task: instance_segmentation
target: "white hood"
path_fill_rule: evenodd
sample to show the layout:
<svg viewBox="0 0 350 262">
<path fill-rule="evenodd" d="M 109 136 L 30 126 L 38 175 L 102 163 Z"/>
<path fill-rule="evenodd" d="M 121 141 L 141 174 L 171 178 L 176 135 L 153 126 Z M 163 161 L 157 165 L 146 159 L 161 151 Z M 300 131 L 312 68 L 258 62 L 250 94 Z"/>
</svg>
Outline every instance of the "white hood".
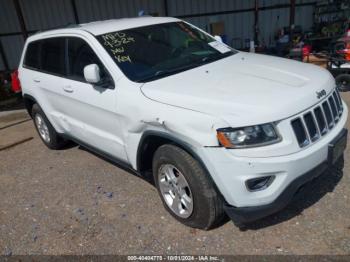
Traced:
<svg viewBox="0 0 350 262">
<path fill-rule="evenodd" d="M 164 103 L 221 117 L 233 126 L 258 124 L 275 121 L 290 117 L 306 109 L 319 102 L 316 92 L 324 89 L 328 95 L 335 85 L 333 77 L 326 70 L 319 67 L 291 60 L 262 55 L 240 52 L 240 53 L 218 61 L 165 78 L 144 84 L 141 89 L 144 95 L 153 100 Z"/>
</svg>

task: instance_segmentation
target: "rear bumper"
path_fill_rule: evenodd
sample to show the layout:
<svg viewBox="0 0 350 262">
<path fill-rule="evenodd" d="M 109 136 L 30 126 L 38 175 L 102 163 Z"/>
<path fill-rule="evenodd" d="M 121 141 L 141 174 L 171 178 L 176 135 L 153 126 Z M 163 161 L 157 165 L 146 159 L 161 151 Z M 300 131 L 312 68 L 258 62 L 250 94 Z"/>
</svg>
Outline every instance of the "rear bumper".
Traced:
<svg viewBox="0 0 350 262">
<path fill-rule="evenodd" d="M 329 166 L 329 161 L 325 161 L 323 162 L 304 174 L 299 176 L 289 184 L 275 200 L 271 203 L 263 205 L 258 206 L 240 207 L 236 207 L 225 204 L 224 209 L 229 217 L 238 225 L 239 225 L 255 221 L 259 219 L 275 213 L 281 210 L 289 204 L 299 189 L 305 184 L 318 176 L 324 172 Z M 343 129 L 338 135 L 336 139 L 342 136 L 347 136 L 347 130 Z"/>
</svg>

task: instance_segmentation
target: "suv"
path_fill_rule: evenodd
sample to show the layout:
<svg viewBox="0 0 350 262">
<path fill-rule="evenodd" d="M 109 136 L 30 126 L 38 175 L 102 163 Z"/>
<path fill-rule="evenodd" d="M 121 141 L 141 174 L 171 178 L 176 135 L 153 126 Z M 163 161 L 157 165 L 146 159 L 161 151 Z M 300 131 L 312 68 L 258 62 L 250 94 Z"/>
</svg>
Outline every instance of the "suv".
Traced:
<svg viewBox="0 0 350 262">
<path fill-rule="evenodd" d="M 334 79 L 326 70 L 309 64 L 268 56 L 239 52 L 222 43 L 219 37 L 213 37 L 192 25 L 175 18 L 162 18 L 142 17 L 90 23 L 67 28 L 38 33 L 28 38 L 20 63 L 19 76 L 22 85 L 25 104 L 34 121 L 37 130 L 43 142 L 51 149 L 59 149 L 70 139 L 136 172 L 143 177 L 150 175 L 168 212 L 182 223 L 192 227 L 208 229 L 218 224 L 227 215 L 239 226 L 269 215 L 285 207 L 300 187 L 330 166 L 342 168 L 344 151 L 347 139 L 346 123 L 348 110 L 336 89 Z"/>
</svg>

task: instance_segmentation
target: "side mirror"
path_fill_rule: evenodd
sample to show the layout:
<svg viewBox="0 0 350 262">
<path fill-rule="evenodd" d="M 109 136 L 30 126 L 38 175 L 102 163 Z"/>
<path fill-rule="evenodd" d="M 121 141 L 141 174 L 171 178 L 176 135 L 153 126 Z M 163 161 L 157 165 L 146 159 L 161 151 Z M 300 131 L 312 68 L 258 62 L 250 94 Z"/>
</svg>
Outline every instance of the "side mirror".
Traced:
<svg viewBox="0 0 350 262">
<path fill-rule="evenodd" d="M 100 73 L 100 69 L 98 65 L 96 64 L 91 64 L 84 67 L 84 77 L 87 82 L 92 84 L 96 84 L 100 82 L 101 78 Z"/>
<path fill-rule="evenodd" d="M 222 36 L 216 35 L 214 36 L 214 37 L 216 41 L 223 43 L 223 41 L 221 37 Z"/>
</svg>

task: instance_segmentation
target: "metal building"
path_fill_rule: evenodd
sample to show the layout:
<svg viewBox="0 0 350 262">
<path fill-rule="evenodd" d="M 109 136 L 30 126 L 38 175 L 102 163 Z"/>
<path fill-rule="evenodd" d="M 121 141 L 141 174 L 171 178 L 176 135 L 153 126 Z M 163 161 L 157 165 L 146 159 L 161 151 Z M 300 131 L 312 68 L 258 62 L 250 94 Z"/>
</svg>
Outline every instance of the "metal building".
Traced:
<svg viewBox="0 0 350 262">
<path fill-rule="evenodd" d="M 312 29 L 313 15 L 315 0 L 0 0 L 0 71 L 11 70 L 17 67 L 25 39 L 29 35 L 38 31 L 74 23 L 84 23 L 92 21 L 126 17 L 135 17 L 141 9 L 147 14 L 151 15 L 180 17 L 210 32 L 210 24 L 223 21 L 227 38 L 227 43 L 236 48 L 243 48 L 249 40 L 258 39 L 269 45 L 274 42 L 274 34 L 278 28 L 293 24 L 302 26 L 304 30 Z"/>
</svg>

